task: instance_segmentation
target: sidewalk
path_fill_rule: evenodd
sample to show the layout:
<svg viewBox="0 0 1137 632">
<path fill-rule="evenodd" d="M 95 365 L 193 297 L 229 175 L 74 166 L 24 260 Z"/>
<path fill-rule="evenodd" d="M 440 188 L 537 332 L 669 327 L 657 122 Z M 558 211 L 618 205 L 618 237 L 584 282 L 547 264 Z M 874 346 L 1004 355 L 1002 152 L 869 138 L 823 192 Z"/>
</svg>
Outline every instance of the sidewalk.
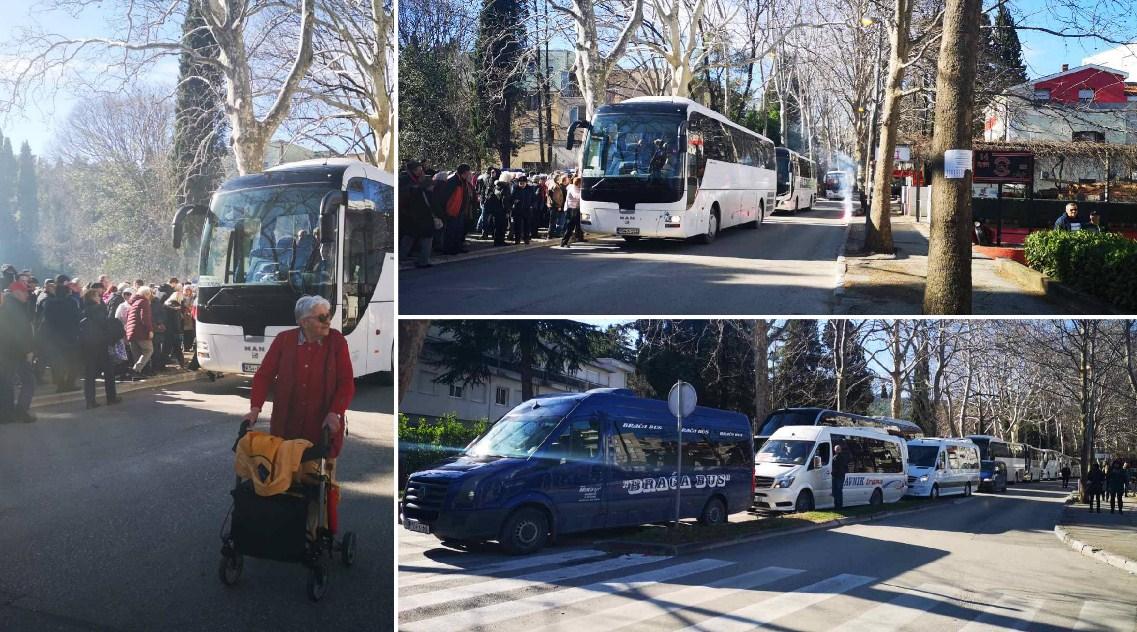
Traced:
<svg viewBox="0 0 1137 632">
<path fill-rule="evenodd" d="M 465 239 L 465 245 L 469 252 L 453 255 L 447 255 L 435 252 L 431 256 L 431 262 L 434 266 L 491 256 L 517 252 L 556 245 L 560 244 L 560 237 L 550 238 L 539 237 L 533 238 L 529 244 L 514 244 L 509 240 L 505 246 L 494 247 L 492 238 L 483 240 L 479 233 L 472 233 Z M 409 245 L 409 240 L 404 238 L 400 240 L 400 248 L 398 256 L 399 270 L 410 270 L 415 268 L 413 256 L 407 256 Z M 543 228 L 539 234 L 547 233 Z"/>
<path fill-rule="evenodd" d="M 929 225 L 917 223 L 912 216 L 892 215 L 891 222 L 896 253 L 892 255 L 860 255 L 859 251 L 864 238 L 864 217 L 855 217 L 851 220 L 844 255 L 838 262 L 845 266 L 843 281 L 835 290 L 834 312 L 838 314 L 921 315 L 926 280 L 929 239 Z M 989 315 L 1055 315 L 1064 313 L 1062 307 L 1048 300 L 1044 292 L 1027 290 L 1000 274 L 995 260 L 976 253 L 972 260 L 973 290 L 973 313 Z"/>
<path fill-rule="evenodd" d="M 1074 550 L 1137 575 L 1137 498 L 1129 497 L 1125 499 L 1125 510 L 1123 514 L 1110 513 L 1105 501 L 1101 513 L 1091 513 L 1084 504 L 1067 505 L 1055 530 L 1056 536 Z"/>
<path fill-rule="evenodd" d="M 159 374 L 153 377 L 136 381 L 116 382 L 116 391 L 119 396 L 130 392 L 205 379 L 209 375 L 204 371 L 191 371 L 187 369 L 173 369 L 168 372 Z M 60 404 L 73 403 L 81 403 L 85 400 L 82 388 L 82 380 L 77 380 L 78 390 L 60 393 L 55 392 L 55 386 L 50 384 L 37 385 L 37 391 L 31 405 L 32 409 Z M 97 384 L 96 394 L 99 402 L 103 404 L 104 392 L 101 379 Z"/>
</svg>

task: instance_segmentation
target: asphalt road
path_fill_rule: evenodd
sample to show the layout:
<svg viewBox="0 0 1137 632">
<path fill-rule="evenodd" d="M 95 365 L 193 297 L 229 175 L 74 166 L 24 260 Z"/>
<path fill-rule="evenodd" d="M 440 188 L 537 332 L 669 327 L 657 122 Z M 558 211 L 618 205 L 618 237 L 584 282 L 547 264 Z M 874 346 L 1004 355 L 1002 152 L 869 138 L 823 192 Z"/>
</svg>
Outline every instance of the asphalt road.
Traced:
<svg viewBox="0 0 1137 632">
<path fill-rule="evenodd" d="M 591 237 L 589 242 L 566 249 L 552 247 L 450 263 L 431 268 L 400 271 L 399 281 L 401 315 L 492 314 L 547 314 L 610 315 L 614 314 L 723 315 L 764 313 L 795 314 L 830 313 L 837 273 L 836 256 L 845 243 L 845 222 L 839 201 L 819 201 L 813 210 L 787 215 L 768 216 L 759 229 L 733 228 L 722 232 L 710 246 L 678 241 L 650 241 L 630 245 L 618 238 Z"/>
<path fill-rule="evenodd" d="M 332 565 L 329 592 L 318 605 L 306 598 L 306 570 L 301 566 L 246 558 L 243 578 L 235 588 L 225 588 L 218 579 L 219 531 L 231 503 L 230 490 L 234 481 L 232 448 L 241 415 L 247 411 L 248 379 L 228 378 L 215 383 L 197 382 L 126 394 L 124 404 L 88 412 L 76 403 L 38 410 L 38 423 L 0 425 L 0 630 L 238 630 L 389 629 L 393 619 L 392 570 L 393 548 L 393 389 L 362 381 L 348 416 L 350 434 L 340 458 L 341 529 L 355 530 L 359 539 L 356 566 Z"/>
<path fill-rule="evenodd" d="M 1120 570 L 1075 553 L 1059 542 L 1051 531 L 1061 512 L 1064 492 L 1052 483 L 1012 487 L 1008 493 L 942 500 L 932 509 L 834 529 L 784 536 L 680 557 L 607 555 L 579 543 L 554 547 L 528 558 L 508 557 L 483 548 L 471 554 L 446 549 L 424 537 L 400 530 L 400 629 L 407 630 L 664 630 L 742 630 L 823 631 L 836 630 L 989 631 L 1011 629 L 1038 631 L 1079 630 L 1134 632 L 1137 628 L 1137 579 Z"/>
</svg>

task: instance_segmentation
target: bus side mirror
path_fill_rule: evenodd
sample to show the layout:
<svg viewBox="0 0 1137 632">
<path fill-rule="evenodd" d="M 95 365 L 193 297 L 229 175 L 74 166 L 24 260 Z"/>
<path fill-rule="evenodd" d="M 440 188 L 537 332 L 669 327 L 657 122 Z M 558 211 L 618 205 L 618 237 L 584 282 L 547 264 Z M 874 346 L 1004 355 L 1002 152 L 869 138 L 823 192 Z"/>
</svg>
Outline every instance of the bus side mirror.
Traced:
<svg viewBox="0 0 1137 632">
<path fill-rule="evenodd" d="M 172 245 L 175 250 L 180 249 L 182 243 L 184 230 L 184 222 L 186 217 L 193 214 L 202 213 L 212 217 L 211 213 L 207 207 L 200 205 L 187 204 L 178 208 L 174 216 L 172 224 Z"/>
<path fill-rule="evenodd" d="M 575 147 L 575 133 L 578 128 L 583 128 L 589 130 L 593 129 L 590 122 L 582 119 L 573 122 L 570 126 L 568 132 L 566 144 L 566 149 L 571 150 Z"/>
<path fill-rule="evenodd" d="M 337 190 L 328 192 L 321 200 L 320 237 L 321 244 L 335 243 L 335 236 L 338 226 L 338 211 L 340 207 L 346 203 L 346 194 L 342 191 Z"/>
</svg>

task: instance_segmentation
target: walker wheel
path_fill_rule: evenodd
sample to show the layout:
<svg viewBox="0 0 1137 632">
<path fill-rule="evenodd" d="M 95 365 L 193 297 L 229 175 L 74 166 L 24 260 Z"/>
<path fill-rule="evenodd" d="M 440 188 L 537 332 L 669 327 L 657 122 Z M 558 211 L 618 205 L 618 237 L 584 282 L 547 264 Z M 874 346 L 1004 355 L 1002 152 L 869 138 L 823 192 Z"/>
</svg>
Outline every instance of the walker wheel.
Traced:
<svg viewBox="0 0 1137 632">
<path fill-rule="evenodd" d="M 222 556 L 219 567 L 219 577 L 222 583 L 227 586 L 234 586 L 238 581 L 243 571 L 243 555 L 234 552 L 232 555 Z"/>
<path fill-rule="evenodd" d="M 340 548 L 341 556 L 341 560 L 344 565 L 349 567 L 354 564 L 356 552 L 356 536 L 353 532 L 347 531 L 344 536 Z"/>
<path fill-rule="evenodd" d="M 310 568 L 307 586 L 307 592 L 310 599 L 315 602 L 320 601 L 326 593 L 328 585 L 328 570 L 323 566 L 318 564 Z"/>
</svg>

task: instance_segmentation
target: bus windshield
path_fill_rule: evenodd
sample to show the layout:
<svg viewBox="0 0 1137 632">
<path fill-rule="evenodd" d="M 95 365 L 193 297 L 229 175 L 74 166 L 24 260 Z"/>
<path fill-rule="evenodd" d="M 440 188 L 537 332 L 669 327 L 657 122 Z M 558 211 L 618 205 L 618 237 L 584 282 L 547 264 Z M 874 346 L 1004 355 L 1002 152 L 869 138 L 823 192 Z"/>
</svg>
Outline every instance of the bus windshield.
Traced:
<svg viewBox="0 0 1137 632">
<path fill-rule="evenodd" d="M 818 413 L 816 410 L 811 410 L 795 411 L 789 410 L 787 411 L 777 411 L 768 416 L 765 421 L 758 434 L 761 436 L 770 436 L 777 430 L 785 426 L 802 425 L 806 425 L 811 426 L 815 424 Z"/>
<path fill-rule="evenodd" d="M 582 199 L 595 201 L 676 202 L 683 197 L 686 148 L 684 128 L 685 119 L 680 112 L 662 112 L 626 107 L 598 113 L 584 143 L 582 158 Z"/>
<path fill-rule="evenodd" d="M 495 456 L 502 457 L 527 458 L 535 452 L 577 403 L 576 398 L 533 399 L 520 405 L 501 418 L 486 434 L 467 449 L 467 455 L 477 457 Z"/>
<path fill-rule="evenodd" d="M 976 444 L 979 449 L 981 461 L 986 461 L 992 458 L 989 453 L 989 439 L 981 438 L 971 438 L 971 441 Z"/>
<path fill-rule="evenodd" d="M 804 464 L 814 445 L 814 441 L 800 440 L 771 440 L 766 442 L 756 456 L 756 462 L 763 463 L 798 464 Z"/>
<path fill-rule="evenodd" d="M 939 450 L 938 446 L 919 446 L 910 444 L 908 447 L 909 458 L 908 460 L 910 465 L 920 467 L 932 467 L 935 465 Z"/>
<path fill-rule="evenodd" d="M 328 184 L 308 184 L 269 186 L 219 193 L 212 208 L 215 218 L 207 221 L 203 232 L 200 269 L 201 285 L 248 285 L 253 284 L 290 286 L 299 293 L 320 295 L 334 302 L 336 263 L 336 235 L 321 235 L 320 220 L 321 200 L 331 189 Z"/>
</svg>

